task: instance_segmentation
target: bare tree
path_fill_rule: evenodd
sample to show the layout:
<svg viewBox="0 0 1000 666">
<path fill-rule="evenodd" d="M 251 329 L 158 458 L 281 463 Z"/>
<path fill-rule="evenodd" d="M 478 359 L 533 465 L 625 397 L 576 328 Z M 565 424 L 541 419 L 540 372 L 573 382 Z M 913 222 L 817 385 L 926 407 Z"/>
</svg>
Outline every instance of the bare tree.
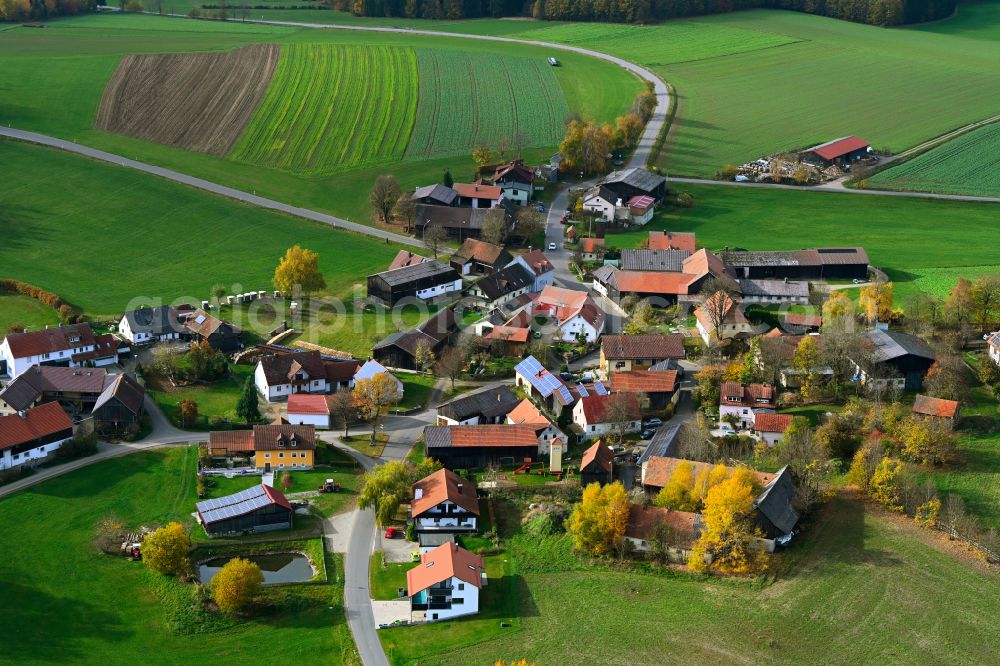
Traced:
<svg viewBox="0 0 1000 666">
<path fill-rule="evenodd" d="M 375 216 L 386 224 L 391 223 L 392 212 L 402 194 L 402 188 L 394 175 L 384 174 L 377 177 L 369 195 L 369 202 Z"/>
<path fill-rule="evenodd" d="M 414 224 L 416 212 L 416 203 L 413 199 L 411 194 L 407 192 L 403 192 L 398 198 L 393 208 L 393 214 L 404 223 L 404 231 L 409 232 L 412 228 Z"/>
<path fill-rule="evenodd" d="M 526 132 L 522 128 L 518 128 L 513 134 L 510 140 L 510 143 L 513 148 L 517 158 L 521 160 L 524 148 L 527 146 L 528 141 L 528 137 Z"/>
<path fill-rule="evenodd" d="M 336 421 L 344 426 L 344 437 L 349 436 L 349 427 L 357 418 L 357 410 L 355 406 L 354 398 L 350 390 L 345 388 L 338 391 L 330 398 L 330 405 Z"/>
<path fill-rule="evenodd" d="M 637 419 L 637 406 L 634 398 L 622 393 L 613 393 L 608 398 L 608 403 L 604 418 L 605 422 L 609 425 L 609 434 L 612 440 L 619 444 L 623 442 L 628 432 L 630 423 Z"/>
<path fill-rule="evenodd" d="M 439 359 L 436 366 L 438 375 L 449 378 L 451 382 L 452 389 L 454 389 L 455 379 L 459 376 L 465 365 L 465 355 L 460 348 L 453 346 L 446 350 Z"/>
<path fill-rule="evenodd" d="M 426 228 L 423 234 L 423 241 L 425 246 L 432 251 L 434 260 L 438 258 L 438 254 L 441 247 L 448 239 L 448 233 L 444 228 L 437 224 L 433 224 Z"/>
<path fill-rule="evenodd" d="M 707 315 L 711 324 L 716 340 L 722 340 L 722 329 L 726 316 L 736 305 L 734 298 L 735 291 L 730 281 L 717 278 L 711 278 L 705 282 L 700 291 L 706 296 L 700 307 Z"/>
<path fill-rule="evenodd" d="M 481 233 L 482 240 L 492 244 L 502 246 L 506 239 L 508 229 L 505 209 L 500 207 L 489 209 L 484 217 Z"/>
<path fill-rule="evenodd" d="M 524 244 L 530 243 L 535 237 L 544 231 L 546 222 L 544 214 L 529 206 L 521 208 L 518 212 L 515 230 L 516 235 L 522 238 Z"/>
</svg>

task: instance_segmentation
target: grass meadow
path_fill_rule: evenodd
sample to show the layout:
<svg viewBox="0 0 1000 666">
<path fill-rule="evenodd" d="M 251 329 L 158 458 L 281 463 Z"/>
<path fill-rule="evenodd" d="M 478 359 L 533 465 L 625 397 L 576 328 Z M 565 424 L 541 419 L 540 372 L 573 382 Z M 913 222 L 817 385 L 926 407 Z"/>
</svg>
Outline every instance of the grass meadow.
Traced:
<svg viewBox="0 0 1000 666">
<path fill-rule="evenodd" d="M 319 656 L 330 664 L 358 663 L 342 606 L 342 586 L 331 584 L 274 588 L 267 593 L 268 605 L 258 616 L 242 621 L 192 609 L 192 586 L 153 573 L 140 563 L 98 553 L 92 543 L 94 525 L 104 517 L 113 513 L 132 527 L 158 525 L 174 519 L 188 523 L 195 504 L 196 448 L 179 447 L 135 454 L 89 466 L 0 500 L 0 520 L 7 525 L 31 525 L 31 529 L 7 529 L 0 538 L 6 556 L 0 566 L 4 603 L 0 605 L 0 621 L 8 630 L 3 649 L 4 661 L 23 664 L 43 664 L 66 660 L 78 663 L 121 663 L 141 654 L 148 663 L 195 663 L 238 664 L 253 663 L 279 645 L 283 659 L 314 662 Z M 343 580 L 339 559 L 327 553 L 329 580 Z"/>
<path fill-rule="evenodd" d="M 11 326 L 15 324 L 23 325 L 29 330 L 37 330 L 49 325 L 58 325 L 60 322 L 58 314 L 50 307 L 36 300 L 20 295 L 0 291 L 0 333 L 4 332 Z"/>
<path fill-rule="evenodd" d="M 880 172 L 868 180 L 872 187 L 883 189 L 958 194 L 980 196 L 1000 196 L 1000 123 L 993 123 L 968 132 L 946 142 L 899 165 Z"/>
<path fill-rule="evenodd" d="M 912 30 L 976 39 L 995 41 L 1000 41 L 1000 3 L 996 0 L 980 0 L 960 3 L 954 16 L 945 20 L 924 24 L 918 24 L 911 26 Z"/>
</svg>

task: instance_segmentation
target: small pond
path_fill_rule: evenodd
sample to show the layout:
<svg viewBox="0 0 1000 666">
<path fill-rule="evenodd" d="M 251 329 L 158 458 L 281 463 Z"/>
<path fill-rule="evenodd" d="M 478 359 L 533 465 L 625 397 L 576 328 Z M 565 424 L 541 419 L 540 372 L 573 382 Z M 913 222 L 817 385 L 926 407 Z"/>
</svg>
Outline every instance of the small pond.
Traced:
<svg viewBox="0 0 1000 666">
<path fill-rule="evenodd" d="M 308 558 L 301 554 L 295 553 L 279 553 L 264 555 L 252 555 L 243 557 L 259 566 L 264 577 L 264 584 L 293 583 L 310 581 L 313 576 L 313 571 Z M 199 580 L 204 584 L 208 584 L 216 573 L 231 559 L 238 556 L 218 557 L 204 562 L 198 565 L 198 572 Z"/>
</svg>

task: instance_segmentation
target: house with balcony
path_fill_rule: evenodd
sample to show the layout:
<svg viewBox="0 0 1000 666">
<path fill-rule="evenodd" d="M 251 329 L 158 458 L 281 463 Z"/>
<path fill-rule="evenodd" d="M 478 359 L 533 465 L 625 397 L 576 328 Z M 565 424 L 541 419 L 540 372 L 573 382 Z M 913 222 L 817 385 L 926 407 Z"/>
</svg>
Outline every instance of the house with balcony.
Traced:
<svg viewBox="0 0 1000 666">
<path fill-rule="evenodd" d="M 444 620 L 478 613 L 480 590 L 485 584 L 485 564 L 483 558 L 458 546 L 453 542 L 447 542 L 421 555 L 420 563 L 407 572 L 407 587 L 411 605 L 411 619 L 416 622 Z"/>
<path fill-rule="evenodd" d="M 441 544 L 425 543 L 425 535 L 430 534 L 449 535 L 474 533 L 477 529 L 477 522 L 480 512 L 478 497 L 475 484 L 446 469 L 440 469 L 430 475 L 416 482 L 413 487 L 413 496 L 410 506 L 410 517 L 415 527 L 422 552 Z"/>
<path fill-rule="evenodd" d="M 720 391 L 720 421 L 724 422 L 733 421 L 736 428 L 749 429 L 754 428 L 757 415 L 764 414 L 774 414 L 777 406 L 777 393 L 773 386 L 765 384 L 745 384 L 735 381 L 727 381 L 722 384 Z"/>
<path fill-rule="evenodd" d="M 8 334 L 0 344 L 0 376 L 7 375 L 12 379 L 34 366 L 50 366 L 77 367 L 91 365 L 99 367 L 118 363 L 119 342 L 109 334 L 95 335 L 89 324 L 84 323 L 50 328 L 29 332 Z"/>
</svg>

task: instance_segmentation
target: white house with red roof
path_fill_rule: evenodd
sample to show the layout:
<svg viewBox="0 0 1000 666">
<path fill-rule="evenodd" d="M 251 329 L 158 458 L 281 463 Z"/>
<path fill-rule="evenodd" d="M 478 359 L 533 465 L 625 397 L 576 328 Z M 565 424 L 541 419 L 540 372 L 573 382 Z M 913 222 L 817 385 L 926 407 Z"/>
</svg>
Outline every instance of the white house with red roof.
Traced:
<svg viewBox="0 0 1000 666">
<path fill-rule="evenodd" d="M 616 426 L 618 422 L 612 421 L 614 417 L 613 404 L 617 401 L 621 401 L 624 405 L 628 419 L 625 423 L 625 432 L 639 432 L 641 424 L 641 415 L 640 406 L 635 394 L 620 394 L 598 395 L 594 394 L 583 397 L 577 402 L 572 411 L 573 422 L 582 430 L 581 439 L 584 441 L 605 436 Z"/>
<path fill-rule="evenodd" d="M 50 402 L 7 416 L 0 417 L 0 471 L 28 464 L 34 464 L 46 458 L 73 436 L 73 424 L 58 402 Z"/>
<path fill-rule="evenodd" d="M 312 425 L 317 428 L 330 429 L 330 409 L 327 397 L 323 395 L 301 393 L 288 396 L 287 413 L 287 421 L 292 425 Z"/>
<path fill-rule="evenodd" d="M 774 386 L 754 383 L 745 384 L 735 381 L 727 381 L 722 384 L 720 391 L 720 421 L 729 421 L 725 418 L 729 415 L 735 416 L 736 426 L 745 429 L 750 429 L 754 427 L 757 416 L 761 414 L 773 414 L 777 406 L 777 393 Z"/>
<path fill-rule="evenodd" d="M 791 424 L 793 415 L 762 412 L 755 415 L 753 427 L 753 434 L 759 439 L 765 442 L 770 446 L 774 446 L 780 440 Z"/>
<path fill-rule="evenodd" d="M 443 620 L 478 613 L 479 607 L 479 595 L 485 575 L 485 564 L 483 558 L 457 546 L 454 542 L 447 542 L 421 555 L 420 563 L 407 572 L 407 586 L 413 620 L 417 622 Z"/>
<path fill-rule="evenodd" d="M 710 344 L 713 339 L 726 339 L 735 337 L 742 334 L 748 334 L 752 332 L 752 326 L 737 302 L 727 294 L 720 291 L 709 296 L 704 304 L 700 305 L 695 309 L 696 327 L 705 343 Z M 723 315 L 721 321 L 717 322 L 713 319 L 718 313 L 716 302 L 721 298 Z"/>
<path fill-rule="evenodd" d="M 604 312 L 587 292 L 567 289 L 549 285 L 545 288 L 534 302 L 532 308 L 532 315 L 543 315 L 555 318 L 563 341 L 574 342 L 582 337 L 588 342 L 596 342 L 604 330 L 606 317 Z"/>
<path fill-rule="evenodd" d="M 112 335 L 95 336 L 89 324 L 84 323 L 44 329 L 30 332 L 8 334 L 0 344 L 0 376 L 7 375 L 13 379 L 31 367 L 37 365 L 52 365 L 68 367 L 79 367 L 91 362 L 95 367 L 117 364 L 119 344 Z"/>
<path fill-rule="evenodd" d="M 428 532 L 454 534 L 476 532 L 480 509 L 475 483 L 464 479 L 448 469 L 440 469 L 416 482 L 413 487 L 413 498 L 410 505 L 410 515 L 413 520 L 417 532 Z"/>
<path fill-rule="evenodd" d="M 989 358 L 1000 367 L 1000 332 L 993 332 L 988 339 L 988 350 Z"/>
</svg>

